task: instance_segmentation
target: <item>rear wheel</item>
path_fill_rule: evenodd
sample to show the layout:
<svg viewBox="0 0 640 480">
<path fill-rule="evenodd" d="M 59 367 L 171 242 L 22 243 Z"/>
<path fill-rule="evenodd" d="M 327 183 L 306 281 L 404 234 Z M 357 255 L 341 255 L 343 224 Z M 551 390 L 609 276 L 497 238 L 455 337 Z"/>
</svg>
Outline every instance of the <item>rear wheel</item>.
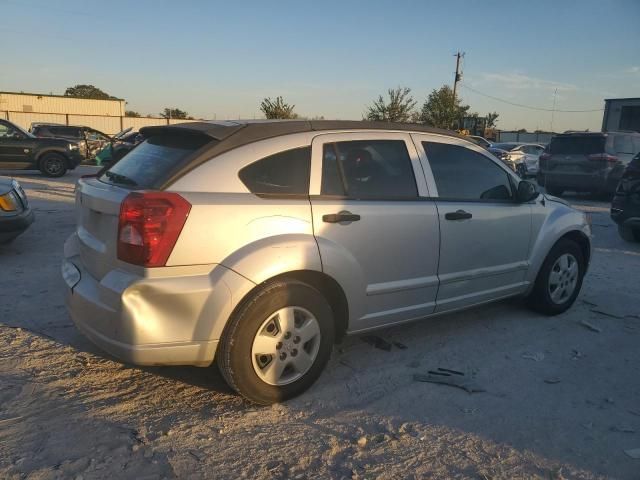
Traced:
<svg viewBox="0 0 640 480">
<path fill-rule="evenodd" d="M 550 195 L 557 196 L 559 197 L 564 191 L 565 190 L 561 187 L 551 186 L 546 186 L 545 188 L 546 192 L 550 194 Z"/>
<path fill-rule="evenodd" d="M 311 286 L 294 280 L 271 282 L 250 297 L 232 317 L 222 336 L 217 361 L 220 371 L 229 385 L 246 398 L 258 404 L 269 404 L 295 397 L 310 387 L 320 375 L 330 356 L 333 347 L 334 329 L 332 309 L 322 294 Z"/>
<path fill-rule="evenodd" d="M 618 225 L 618 230 L 620 237 L 624 240 L 628 242 L 640 242 L 640 229 L 636 228 L 636 229 L 621 225 Z"/>
<path fill-rule="evenodd" d="M 45 176 L 54 178 L 63 176 L 66 173 L 67 169 L 66 159 L 62 155 L 55 153 L 46 153 L 41 159 L 39 164 L 40 170 Z"/>
<path fill-rule="evenodd" d="M 574 302 L 580 291 L 585 270 L 585 261 L 580 246 L 572 240 L 563 238 L 558 241 L 550 251 L 539 272 L 532 292 L 527 300 L 530 308 L 547 315 L 557 315 L 567 310 Z"/>
</svg>

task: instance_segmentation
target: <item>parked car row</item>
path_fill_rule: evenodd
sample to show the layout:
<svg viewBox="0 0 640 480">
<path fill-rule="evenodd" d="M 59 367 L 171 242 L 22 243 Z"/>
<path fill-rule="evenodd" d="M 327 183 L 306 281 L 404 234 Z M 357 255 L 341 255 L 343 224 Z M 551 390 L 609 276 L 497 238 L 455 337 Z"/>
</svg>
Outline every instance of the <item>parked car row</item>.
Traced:
<svg viewBox="0 0 640 480">
<path fill-rule="evenodd" d="M 5 169 L 39 170 L 48 177 L 59 177 L 63 175 L 69 170 L 73 170 L 83 161 L 94 158 L 101 153 L 113 161 L 119 159 L 142 140 L 141 136 L 130 128 L 112 137 L 87 127 L 81 127 L 39 123 L 32 124 L 31 132 L 26 131 L 17 125 L 7 120 L 0 119 L 0 168 Z"/>
</svg>

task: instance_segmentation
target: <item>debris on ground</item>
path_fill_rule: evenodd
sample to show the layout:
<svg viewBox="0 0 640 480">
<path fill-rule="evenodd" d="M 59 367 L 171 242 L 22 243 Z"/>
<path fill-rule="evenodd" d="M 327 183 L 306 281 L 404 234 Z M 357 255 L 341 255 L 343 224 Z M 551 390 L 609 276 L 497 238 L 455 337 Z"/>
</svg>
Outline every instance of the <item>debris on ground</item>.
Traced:
<svg viewBox="0 0 640 480">
<path fill-rule="evenodd" d="M 429 370 L 427 374 L 414 374 L 413 377 L 414 381 L 448 385 L 462 389 L 470 393 L 485 392 L 486 390 L 478 385 L 471 379 L 461 372 L 444 368 L 438 368 L 436 371 Z"/>
<path fill-rule="evenodd" d="M 624 453 L 628 456 L 634 459 L 640 459 L 640 448 L 634 448 L 636 449 L 632 449 L 624 450 Z"/>
<path fill-rule="evenodd" d="M 363 436 L 359 438 L 357 442 L 358 447 L 363 448 L 367 446 L 368 440 L 366 436 Z"/>
<path fill-rule="evenodd" d="M 544 382 L 548 384 L 556 384 L 561 382 L 561 379 L 558 377 L 550 377 L 552 378 L 548 378 L 544 379 Z"/>
<path fill-rule="evenodd" d="M 393 345 L 380 337 L 375 335 L 367 335 L 361 337 L 361 340 L 370 345 L 376 348 L 386 351 L 391 351 Z"/>
<path fill-rule="evenodd" d="M 578 322 L 578 323 L 583 326 L 589 330 L 593 331 L 594 332 L 599 333 L 603 330 L 600 327 L 596 326 L 589 322 L 583 319 Z"/>
<path fill-rule="evenodd" d="M 576 360 L 582 358 L 586 357 L 585 356 L 583 353 L 575 349 L 572 349 L 572 360 Z"/>
<path fill-rule="evenodd" d="M 522 358 L 524 359 L 528 359 L 533 360 L 537 362 L 544 360 L 545 356 L 546 355 L 542 352 L 538 352 L 534 353 L 526 352 L 522 354 Z"/>
</svg>

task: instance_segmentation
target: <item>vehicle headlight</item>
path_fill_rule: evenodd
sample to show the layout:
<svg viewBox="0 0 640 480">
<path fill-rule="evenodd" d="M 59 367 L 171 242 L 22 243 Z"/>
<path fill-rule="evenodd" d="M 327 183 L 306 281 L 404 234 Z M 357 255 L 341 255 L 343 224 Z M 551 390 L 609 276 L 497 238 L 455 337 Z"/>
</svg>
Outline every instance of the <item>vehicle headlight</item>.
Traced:
<svg viewBox="0 0 640 480">
<path fill-rule="evenodd" d="M 0 195 L 0 209 L 5 212 L 16 212 L 20 207 L 20 203 L 16 194 L 12 191 L 5 194 Z"/>
<path fill-rule="evenodd" d="M 70 143 L 68 145 L 68 149 L 71 150 L 78 150 L 79 148 L 78 144 Z"/>
</svg>

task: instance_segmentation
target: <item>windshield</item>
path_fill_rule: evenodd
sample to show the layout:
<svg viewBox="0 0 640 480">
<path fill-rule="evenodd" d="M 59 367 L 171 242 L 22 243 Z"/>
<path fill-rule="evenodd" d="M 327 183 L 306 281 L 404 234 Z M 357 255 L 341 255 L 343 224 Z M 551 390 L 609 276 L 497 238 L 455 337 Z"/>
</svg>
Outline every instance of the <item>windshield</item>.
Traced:
<svg viewBox="0 0 640 480">
<path fill-rule="evenodd" d="M 552 138 L 549 147 L 550 154 L 582 154 L 586 155 L 599 153 L 603 153 L 605 150 L 605 136 L 601 135 L 585 135 L 581 136 L 557 136 Z"/>
<path fill-rule="evenodd" d="M 100 180 L 104 182 L 126 186 L 148 188 L 153 188 L 165 178 L 187 157 L 199 148 L 213 140 L 209 137 L 201 136 L 194 137 L 174 136 L 156 136 L 148 139 L 133 149 L 101 176 Z"/>
</svg>

